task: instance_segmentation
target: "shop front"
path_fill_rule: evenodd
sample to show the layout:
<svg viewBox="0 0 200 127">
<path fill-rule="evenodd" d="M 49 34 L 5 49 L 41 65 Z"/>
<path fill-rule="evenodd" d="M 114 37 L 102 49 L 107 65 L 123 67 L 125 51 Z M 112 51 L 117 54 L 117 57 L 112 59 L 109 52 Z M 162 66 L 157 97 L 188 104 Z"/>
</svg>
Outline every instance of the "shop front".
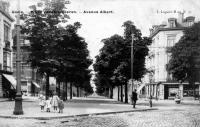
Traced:
<svg viewBox="0 0 200 127">
<path fill-rule="evenodd" d="M 164 89 L 164 99 L 174 99 L 178 93 L 179 96 L 180 95 L 180 91 L 179 86 L 178 84 L 165 84 Z"/>
<path fill-rule="evenodd" d="M 194 86 L 192 86 L 187 84 L 183 86 L 183 96 L 184 98 L 195 97 L 195 99 L 199 99 L 199 83 L 197 86 L 197 84 Z"/>
</svg>

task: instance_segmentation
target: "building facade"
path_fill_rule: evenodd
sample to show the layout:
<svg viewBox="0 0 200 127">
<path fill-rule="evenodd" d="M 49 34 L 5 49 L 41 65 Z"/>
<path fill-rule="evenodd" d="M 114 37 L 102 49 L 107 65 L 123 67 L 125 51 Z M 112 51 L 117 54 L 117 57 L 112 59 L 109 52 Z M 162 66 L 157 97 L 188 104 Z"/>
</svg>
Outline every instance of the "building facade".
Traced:
<svg viewBox="0 0 200 127">
<path fill-rule="evenodd" d="M 186 82 L 181 84 L 173 79 L 172 75 L 168 73 L 166 69 L 166 65 L 169 61 L 170 59 L 170 55 L 167 51 L 167 49 L 173 46 L 174 46 L 174 44 L 178 42 L 181 37 L 183 36 L 183 32 L 185 28 L 192 26 L 195 21 L 195 17 L 191 16 L 184 18 L 184 14 L 183 13 L 179 13 L 177 18 L 169 18 L 167 22 L 164 22 L 160 25 L 154 25 L 150 30 L 150 37 L 152 40 L 152 45 L 148 48 L 150 48 L 150 52 L 149 56 L 146 60 L 146 66 L 151 72 L 146 75 L 145 79 L 147 83 L 145 89 L 146 87 L 147 96 L 151 95 L 155 98 L 160 99 L 174 99 L 177 94 L 183 98 L 184 97 L 191 97 L 195 94 L 194 93 L 190 85 Z M 198 96 L 200 87 L 199 88 L 199 83 L 196 83 L 196 96 L 197 94 Z"/>
<path fill-rule="evenodd" d="M 30 48 L 30 41 L 26 39 L 26 36 L 22 34 L 20 36 L 20 48 L 21 56 L 20 54 L 21 66 L 21 91 L 22 91 L 24 95 L 37 95 L 40 91 L 44 83 L 43 80 L 43 76 L 42 76 L 38 73 L 37 73 L 36 69 L 33 69 L 29 60 Z M 16 36 L 16 26 L 15 26 L 12 32 L 13 34 L 13 69 L 13 76 L 16 77 L 16 60 L 17 52 L 16 47 L 17 49 Z"/>
<path fill-rule="evenodd" d="M 12 39 L 12 34 L 11 30 L 12 24 L 14 21 L 14 19 L 10 16 L 9 11 L 9 4 L 8 2 L 0 1 L 0 39 L 0 97 L 9 96 L 11 92 L 15 89 L 16 85 L 16 81 L 12 75 L 13 71 L 12 64 L 12 44 L 13 46 Z"/>
</svg>

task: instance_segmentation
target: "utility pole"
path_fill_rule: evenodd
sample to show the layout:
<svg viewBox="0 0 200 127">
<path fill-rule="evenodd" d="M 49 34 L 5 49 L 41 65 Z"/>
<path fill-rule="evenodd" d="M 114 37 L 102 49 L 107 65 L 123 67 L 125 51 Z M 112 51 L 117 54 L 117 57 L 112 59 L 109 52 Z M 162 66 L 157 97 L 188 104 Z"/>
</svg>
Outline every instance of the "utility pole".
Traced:
<svg viewBox="0 0 200 127">
<path fill-rule="evenodd" d="M 16 75 L 17 79 L 17 88 L 16 86 L 17 91 L 15 101 L 15 105 L 13 113 L 15 115 L 19 115 L 23 114 L 22 105 L 22 101 L 21 86 L 21 67 L 20 63 L 21 65 L 20 61 L 21 63 L 20 56 L 20 0 L 18 0 L 17 9 L 18 9 L 17 12 L 18 10 L 17 18 L 17 22 L 16 26 L 17 32 L 16 37 L 17 35 L 17 55 L 16 59 L 17 69 L 16 67 L 17 77 Z"/>
<path fill-rule="evenodd" d="M 133 47 L 133 42 L 134 34 L 132 34 L 132 38 L 131 47 L 131 79 L 132 91 L 133 93 L 133 64 L 134 60 Z"/>
</svg>

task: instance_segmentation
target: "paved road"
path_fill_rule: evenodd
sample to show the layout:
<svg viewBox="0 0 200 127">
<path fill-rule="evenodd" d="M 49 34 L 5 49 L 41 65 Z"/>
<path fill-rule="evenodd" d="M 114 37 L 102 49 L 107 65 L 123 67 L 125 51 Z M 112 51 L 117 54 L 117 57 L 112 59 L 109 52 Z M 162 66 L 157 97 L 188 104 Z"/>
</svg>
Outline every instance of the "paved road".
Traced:
<svg viewBox="0 0 200 127">
<path fill-rule="evenodd" d="M 154 101 L 154 106 L 160 109 L 158 110 L 139 112 L 126 113 L 107 115 L 93 116 L 83 117 L 67 118 L 50 120 L 18 119 L 6 119 L 0 118 L 0 127 L 200 127 L 200 106 L 199 102 L 186 101 L 179 105 L 176 104 L 172 101 Z M 108 101 L 107 99 L 103 99 L 98 101 L 91 101 L 91 99 L 86 100 L 88 101 L 81 101 L 82 104 L 91 104 L 89 105 L 96 104 L 100 104 L 109 105 L 110 103 L 114 103 L 114 105 L 122 105 L 115 102 Z M 138 107 L 147 105 L 148 104 L 144 101 L 140 101 L 142 102 L 138 102 L 137 109 Z M 80 100 L 74 100 L 73 102 L 68 102 L 71 104 L 75 104 L 73 105 L 79 104 Z"/>
<path fill-rule="evenodd" d="M 94 116 L 86 117 L 69 118 L 65 119 L 45 120 L 35 120 L 29 119 L 31 120 L 19 119 L 0 119 L 0 121 L 1 127 L 200 127 L 200 112 L 199 114 L 200 109 L 198 108 L 199 109 L 185 110 L 171 110 L 155 111 L 141 112 L 127 113 L 111 115 Z"/>
</svg>

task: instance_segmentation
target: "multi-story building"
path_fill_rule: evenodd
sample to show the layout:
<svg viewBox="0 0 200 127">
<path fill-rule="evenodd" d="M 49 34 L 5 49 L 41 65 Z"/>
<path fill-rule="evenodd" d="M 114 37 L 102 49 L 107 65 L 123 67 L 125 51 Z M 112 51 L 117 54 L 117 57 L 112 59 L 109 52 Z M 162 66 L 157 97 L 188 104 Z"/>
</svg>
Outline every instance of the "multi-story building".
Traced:
<svg viewBox="0 0 200 127">
<path fill-rule="evenodd" d="M 36 70 L 32 68 L 29 60 L 30 48 L 30 41 L 26 39 L 26 36 L 22 34 L 20 36 L 20 48 L 21 56 L 20 54 L 21 66 L 21 90 L 26 96 L 26 94 L 33 95 L 37 95 L 41 89 L 42 83 L 43 85 L 42 77 Z M 12 32 L 13 34 L 13 76 L 16 77 L 16 52 L 17 54 L 16 47 L 17 43 L 16 42 L 16 25 Z"/>
<path fill-rule="evenodd" d="M 10 16 L 9 11 L 9 4 L 8 2 L 0 1 L 0 38 L 0 97 L 7 96 L 9 96 L 10 91 L 16 87 L 16 81 L 12 75 L 13 71 L 12 66 L 12 43 L 11 30 L 12 22 L 14 22 L 14 19 Z"/>
<path fill-rule="evenodd" d="M 170 57 L 170 55 L 167 51 L 168 48 L 174 46 L 174 44 L 178 42 L 181 37 L 183 36 L 183 32 L 185 28 L 192 26 L 195 21 L 195 17 L 191 16 L 184 18 L 184 13 L 179 13 L 177 18 L 169 18 L 167 22 L 164 22 L 160 25 L 154 25 L 150 30 L 150 37 L 152 40 L 152 45 L 148 48 L 150 48 L 150 54 L 147 60 L 146 61 L 146 66 L 151 72 L 146 76 L 147 82 L 148 82 L 146 87 L 147 95 L 151 95 L 156 98 L 161 99 L 169 99 L 174 98 L 176 94 L 178 94 L 182 97 L 189 97 L 194 95 L 193 91 L 191 87 L 187 82 L 181 83 L 178 82 L 173 79 L 172 75 L 169 74 L 166 69 L 166 65 L 169 61 Z M 199 84 L 196 84 L 196 91 L 198 95 L 199 93 L 199 88 L 200 90 Z"/>
</svg>

